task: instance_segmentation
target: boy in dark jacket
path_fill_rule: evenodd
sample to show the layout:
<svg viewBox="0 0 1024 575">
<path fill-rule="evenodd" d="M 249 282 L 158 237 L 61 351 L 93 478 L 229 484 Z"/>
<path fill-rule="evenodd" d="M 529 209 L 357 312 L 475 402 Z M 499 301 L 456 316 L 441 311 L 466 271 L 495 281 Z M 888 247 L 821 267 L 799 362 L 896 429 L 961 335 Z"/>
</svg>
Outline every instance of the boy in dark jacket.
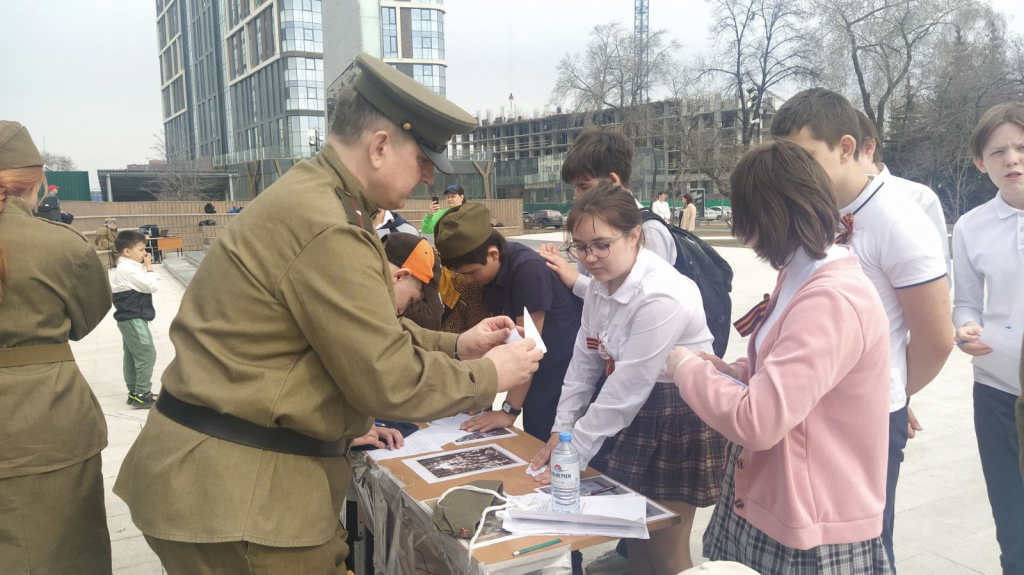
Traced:
<svg viewBox="0 0 1024 575">
<path fill-rule="evenodd" d="M 154 273 L 151 260 L 152 254 L 145 251 L 146 239 L 140 232 L 126 230 L 119 233 L 115 241 L 115 249 L 119 255 L 119 260 L 111 281 L 115 312 L 114 316 L 123 338 L 124 359 L 123 368 L 128 394 L 127 404 L 136 409 L 149 409 L 155 402 L 157 396 L 151 393 L 152 379 L 156 356 L 156 350 L 148 324 L 156 317 L 151 295 L 158 290 L 158 276 Z"/>
</svg>

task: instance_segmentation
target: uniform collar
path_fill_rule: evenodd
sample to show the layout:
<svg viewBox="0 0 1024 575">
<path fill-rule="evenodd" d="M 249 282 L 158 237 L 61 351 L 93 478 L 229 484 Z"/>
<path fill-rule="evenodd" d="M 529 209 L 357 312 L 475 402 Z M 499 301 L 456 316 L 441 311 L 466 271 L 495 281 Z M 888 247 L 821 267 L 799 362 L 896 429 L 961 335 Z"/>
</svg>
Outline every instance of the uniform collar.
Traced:
<svg viewBox="0 0 1024 575">
<path fill-rule="evenodd" d="M 1001 219 L 1004 219 L 1012 216 L 1016 216 L 1021 211 L 1007 203 L 1002 196 L 1002 191 L 1000 191 L 996 194 L 994 203 L 997 216 Z"/>
<path fill-rule="evenodd" d="M 370 221 L 379 209 L 366 193 L 361 183 L 343 163 L 331 146 L 327 145 L 311 160 L 328 171 L 335 179 L 342 191 L 350 195 L 357 203 L 365 218 Z"/>
<path fill-rule="evenodd" d="M 885 184 L 885 178 L 880 175 L 868 175 L 869 182 L 859 195 L 856 197 L 852 203 L 840 211 L 843 215 L 860 211 L 869 202 L 870 202 Z"/>
<path fill-rule="evenodd" d="M 622 304 L 627 304 L 638 291 L 642 283 L 642 280 L 649 265 L 647 251 L 645 248 L 641 247 L 637 255 L 636 262 L 624 281 L 617 291 L 613 295 L 609 295 L 606 282 L 598 282 L 597 293 L 603 297 L 608 298 Z"/>
<path fill-rule="evenodd" d="M 22 199 L 13 195 L 7 195 L 4 201 L 4 209 L 1 213 L 17 213 L 20 215 L 32 216 L 31 204 Z"/>
</svg>

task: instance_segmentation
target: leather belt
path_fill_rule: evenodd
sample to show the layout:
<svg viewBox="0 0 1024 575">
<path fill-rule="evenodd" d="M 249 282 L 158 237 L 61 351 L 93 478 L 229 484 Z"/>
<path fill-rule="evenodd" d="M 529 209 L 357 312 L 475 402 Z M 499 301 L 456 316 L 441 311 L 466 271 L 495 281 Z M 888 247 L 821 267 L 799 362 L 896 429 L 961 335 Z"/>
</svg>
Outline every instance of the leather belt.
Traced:
<svg viewBox="0 0 1024 575">
<path fill-rule="evenodd" d="M 0 348 L 0 368 L 13 367 L 75 361 L 71 347 L 67 342 L 58 344 L 49 344 L 4 348 Z"/>
<path fill-rule="evenodd" d="M 191 404 L 174 397 L 165 389 L 159 393 L 155 407 L 168 418 L 188 428 L 223 440 L 269 451 L 312 457 L 334 457 L 347 455 L 351 440 L 345 439 L 332 442 L 317 439 L 287 428 L 267 428 L 229 414 L 224 414 L 207 407 Z"/>
</svg>

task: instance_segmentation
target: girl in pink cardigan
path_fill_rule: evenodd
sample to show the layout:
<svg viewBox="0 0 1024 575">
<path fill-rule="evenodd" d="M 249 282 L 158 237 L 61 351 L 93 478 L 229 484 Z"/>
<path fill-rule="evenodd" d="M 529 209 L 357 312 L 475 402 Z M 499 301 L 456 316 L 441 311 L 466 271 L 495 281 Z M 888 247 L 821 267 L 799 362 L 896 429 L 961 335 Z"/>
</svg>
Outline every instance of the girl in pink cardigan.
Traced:
<svg viewBox="0 0 1024 575">
<path fill-rule="evenodd" d="M 743 157 L 731 175 L 734 234 L 780 272 L 777 284 L 750 339 L 747 356 L 730 365 L 708 354 L 676 348 L 665 366 L 685 400 L 698 416 L 733 443 L 719 501 L 704 537 L 704 553 L 709 559 L 741 562 L 761 573 L 813 574 L 826 573 L 887 575 L 891 568 L 880 537 L 885 494 L 889 387 L 888 324 L 881 300 L 848 247 L 833 243 L 841 224 L 829 177 L 811 155 L 793 143 L 778 141 L 753 149 Z"/>
</svg>

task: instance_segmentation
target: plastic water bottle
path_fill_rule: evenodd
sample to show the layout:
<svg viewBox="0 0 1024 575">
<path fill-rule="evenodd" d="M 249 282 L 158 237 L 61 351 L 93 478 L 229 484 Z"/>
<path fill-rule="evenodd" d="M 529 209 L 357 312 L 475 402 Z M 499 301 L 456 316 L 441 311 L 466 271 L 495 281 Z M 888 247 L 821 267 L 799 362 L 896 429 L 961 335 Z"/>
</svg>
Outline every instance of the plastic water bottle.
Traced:
<svg viewBox="0 0 1024 575">
<path fill-rule="evenodd" d="M 551 482 L 551 506 L 553 511 L 563 513 L 578 513 L 580 509 L 580 455 L 571 442 L 572 434 L 565 432 L 559 432 L 559 443 L 553 451 L 550 460 Z"/>
</svg>

